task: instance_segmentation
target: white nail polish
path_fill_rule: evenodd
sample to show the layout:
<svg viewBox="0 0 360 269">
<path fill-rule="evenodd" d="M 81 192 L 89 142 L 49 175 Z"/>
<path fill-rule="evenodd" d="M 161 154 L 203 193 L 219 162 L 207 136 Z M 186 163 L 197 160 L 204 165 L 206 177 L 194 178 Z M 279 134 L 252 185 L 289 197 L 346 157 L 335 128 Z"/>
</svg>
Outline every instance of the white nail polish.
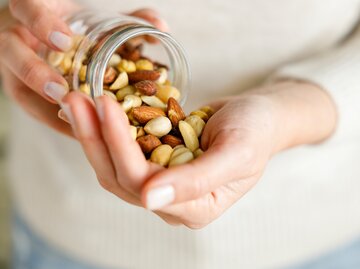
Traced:
<svg viewBox="0 0 360 269">
<path fill-rule="evenodd" d="M 74 128 L 74 120 L 71 110 L 70 105 L 65 103 L 61 103 L 60 105 L 64 114 L 65 114 L 67 119 L 73 128 Z"/>
<path fill-rule="evenodd" d="M 104 120 L 104 107 L 103 102 L 96 98 L 95 101 L 96 108 L 98 116 L 101 122 L 102 121 Z"/>
<path fill-rule="evenodd" d="M 168 205 L 174 201 L 175 197 L 175 191 L 173 187 L 174 186 L 168 185 L 166 186 L 162 186 L 151 190 L 147 193 L 146 200 L 147 208 L 151 210 L 156 210 L 164 207 Z"/>
<path fill-rule="evenodd" d="M 54 82 L 50 82 L 45 85 L 44 90 L 45 94 L 57 102 L 60 103 L 63 97 L 67 94 L 68 90 L 64 85 Z"/>
<path fill-rule="evenodd" d="M 55 31 L 51 33 L 49 37 L 50 42 L 59 49 L 63 51 L 67 51 L 71 49 L 73 44 L 72 38 L 69 36 L 65 34 L 60 32 Z"/>
</svg>

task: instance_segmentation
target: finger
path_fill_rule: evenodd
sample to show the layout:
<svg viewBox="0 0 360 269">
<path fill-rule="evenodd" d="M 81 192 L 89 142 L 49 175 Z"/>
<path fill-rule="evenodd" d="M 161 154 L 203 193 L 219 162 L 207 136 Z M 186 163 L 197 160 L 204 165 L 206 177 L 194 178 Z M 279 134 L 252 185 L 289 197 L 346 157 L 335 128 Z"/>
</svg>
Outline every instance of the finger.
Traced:
<svg viewBox="0 0 360 269">
<path fill-rule="evenodd" d="M 115 167 L 116 169 L 119 183 L 127 190 L 136 193 L 147 177 L 151 169 L 149 164 L 146 160 L 139 146 L 136 141 L 134 141 L 130 134 L 129 122 L 127 116 L 118 104 L 106 96 L 103 96 L 96 99 L 96 106 L 101 123 L 102 134 L 106 143 Z"/>
<path fill-rule="evenodd" d="M 154 10 L 147 8 L 143 8 L 145 9 L 140 9 L 133 12 L 130 15 L 140 18 L 147 21 L 151 24 L 156 28 L 164 32 L 168 32 L 169 31 L 169 27 L 165 20 L 161 18 L 160 14 Z M 145 36 L 145 40 L 150 43 L 156 43 L 158 40 L 156 38 L 149 36 Z"/>
<path fill-rule="evenodd" d="M 37 94 L 27 87 L 13 75 L 11 71 L 5 68 L 2 68 L 3 81 L 4 89 L 8 96 L 20 105 L 21 109 L 22 108 L 32 116 L 38 120 L 44 123 L 50 127 L 60 132 L 69 136 L 72 136 L 72 132 L 71 128 L 68 124 L 61 120 L 57 116 L 57 112 L 60 106 L 49 103 Z"/>
<path fill-rule="evenodd" d="M 10 32 L 0 34 L 0 58 L 0 62 L 13 72 L 24 84 L 51 102 L 55 103 L 60 101 L 68 91 L 67 81 L 62 76 L 52 69 L 42 60 L 15 34 Z"/>
<path fill-rule="evenodd" d="M 53 1 L 57 4 L 48 4 L 46 0 L 39 1 L 25 0 L 10 0 L 9 5 L 13 16 L 21 22 L 41 41 L 51 48 L 64 51 L 70 50 L 72 46 L 71 31 L 67 25 L 59 16 L 57 9 L 60 9 L 61 1 Z"/>
<path fill-rule="evenodd" d="M 119 185 L 116 179 L 117 177 L 115 169 L 111 158 L 102 136 L 100 129 L 100 124 L 94 106 L 87 96 L 76 92 L 72 92 L 64 98 L 62 108 L 65 113 L 67 118 L 71 123 L 74 129 L 74 132 L 77 138 L 80 142 L 89 161 L 96 173 L 102 187 L 128 202 L 140 206 L 139 199 L 127 192 Z"/>
<path fill-rule="evenodd" d="M 219 133 L 218 137 L 205 153 L 200 157 L 192 162 L 187 164 L 168 169 L 157 174 L 147 183 L 142 193 L 142 200 L 144 205 L 150 209 L 158 209 L 170 204 L 183 202 L 193 200 L 201 197 L 206 194 L 211 192 L 220 186 L 236 179 L 240 179 L 246 175 L 244 171 L 249 171 L 252 164 L 252 154 L 251 150 L 244 147 L 240 147 L 233 143 L 224 144 L 220 141 L 226 141 L 228 135 L 231 136 L 231 132 L 224 134 Z"/>
</svg>

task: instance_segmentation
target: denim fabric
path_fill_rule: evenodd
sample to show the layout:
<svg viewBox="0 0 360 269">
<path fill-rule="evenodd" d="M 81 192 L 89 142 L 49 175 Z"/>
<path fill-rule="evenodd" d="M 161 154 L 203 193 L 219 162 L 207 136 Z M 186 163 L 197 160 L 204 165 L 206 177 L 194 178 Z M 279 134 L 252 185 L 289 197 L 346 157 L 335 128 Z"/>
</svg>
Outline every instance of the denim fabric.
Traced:
<svg viewBox="0 0 360 269">
<path fill-rule="evenodd" d="M 18 216 L 13 217 L 13 226 L 12 239 L 13 247 L 12 268 L 15 269 L 105 269 L 90 265 L 72 258 L 51 246 L 50 246 L 30 230 L 24 221 Z"/>
<path fill-rule="evenodd" d="M 13 223 L 13 269 L 105 269 L 92 266 L 80 261 L 73 259 L 60 251 L 49 245 L 31 231 L 24 221 L 19 216 L 15 216 Z M 287 269 L 360 269 L 360 239 L 351 244 L 311 261 L 307 261 L 302 264 L 286 268 Z"/>
<path fill-rule="evenodd" d="M 360 269 L 360 238 L 350 244 L 335 250 L 320 257 L 303 263 L 299 265 L 287 268 L 288 269 Z"/>
</svg>

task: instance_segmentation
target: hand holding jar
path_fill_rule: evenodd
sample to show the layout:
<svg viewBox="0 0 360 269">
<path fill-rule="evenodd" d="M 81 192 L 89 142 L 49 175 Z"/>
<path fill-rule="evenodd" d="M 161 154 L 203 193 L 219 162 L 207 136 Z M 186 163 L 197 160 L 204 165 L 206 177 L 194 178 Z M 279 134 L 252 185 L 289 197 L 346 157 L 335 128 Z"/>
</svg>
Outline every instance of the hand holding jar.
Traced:
<svg viewBox="0 0 360 269">
<path fill-rule="evenodd" d="M 41 47 L 45 45 L 49 48 L 56 51 L 69 51 L 72 47 L 72 30 L 62 18 L 68 16 L 80 8 L 70 0 L 59 1 L 55 0 L 38 1 L 30 0 L 11 0 L 9 3 L 9 8 L 2 11 L 1 21 L 2 27 L 0 35 L 0 59 L 1 75 L 5 90 L 8 96 L 20 105 L 27 113 L 56 130 L 68 135 L 72 135 L 71 129 L 67 123 L 58 118 L 58 114 L 59 108 L 58 104 L 61 100 L 68 92 L 68 83 L 61 75 L 45 63 L 45 61 L 38 56 L 38 52 Z M 167 30 L 165 22 L 161 20 L 156 12 L 148 9 L 143 9 L 135 12 L 132 15 L 142 18 L 162 29 Z"/>
</svg>

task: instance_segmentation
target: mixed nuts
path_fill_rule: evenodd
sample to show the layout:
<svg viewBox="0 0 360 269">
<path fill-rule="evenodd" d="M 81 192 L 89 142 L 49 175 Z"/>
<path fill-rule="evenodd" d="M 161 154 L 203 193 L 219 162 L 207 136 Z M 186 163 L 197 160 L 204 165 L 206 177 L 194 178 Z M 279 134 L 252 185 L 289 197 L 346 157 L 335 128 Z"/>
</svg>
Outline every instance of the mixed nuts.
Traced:
<svg viewBox="0 0 360 269">
<path fill-rule="evenodd" d="M 118 102 L 129 118 L 131 136 L 136 140 L 147 159 L 165 167 L 171 167 L 189 162 L 203 154 L 200 144 L 201 136 L 207 122 L 214 112 L 212 108 L 207 106 L 192 112 L 187 117 L 178 102 L 181 95 L 180 91 L 172 85 L 168 78 L 169 68 L 142 55 L 142 45 L 136 45 L 128 42 L 117 49 L 116 53 L 110 58 L 103 80 L 103 93 Z M 48 63 L 59 71 L 68 81 L 73 75 L 73 59 L 78 45 L 81 41 L 82 36 L 76 36 L 74 40 L 74 47 L 72 51 L 66 53 L 51 51 L 47 57 Z M 86 82 L 87 66 L 90 61 L 89 57 L 82 62 L 78 75 L 80 85 L 79 90 L 84 93 L 90 95 L 90 88 Z"/>
</svg>

